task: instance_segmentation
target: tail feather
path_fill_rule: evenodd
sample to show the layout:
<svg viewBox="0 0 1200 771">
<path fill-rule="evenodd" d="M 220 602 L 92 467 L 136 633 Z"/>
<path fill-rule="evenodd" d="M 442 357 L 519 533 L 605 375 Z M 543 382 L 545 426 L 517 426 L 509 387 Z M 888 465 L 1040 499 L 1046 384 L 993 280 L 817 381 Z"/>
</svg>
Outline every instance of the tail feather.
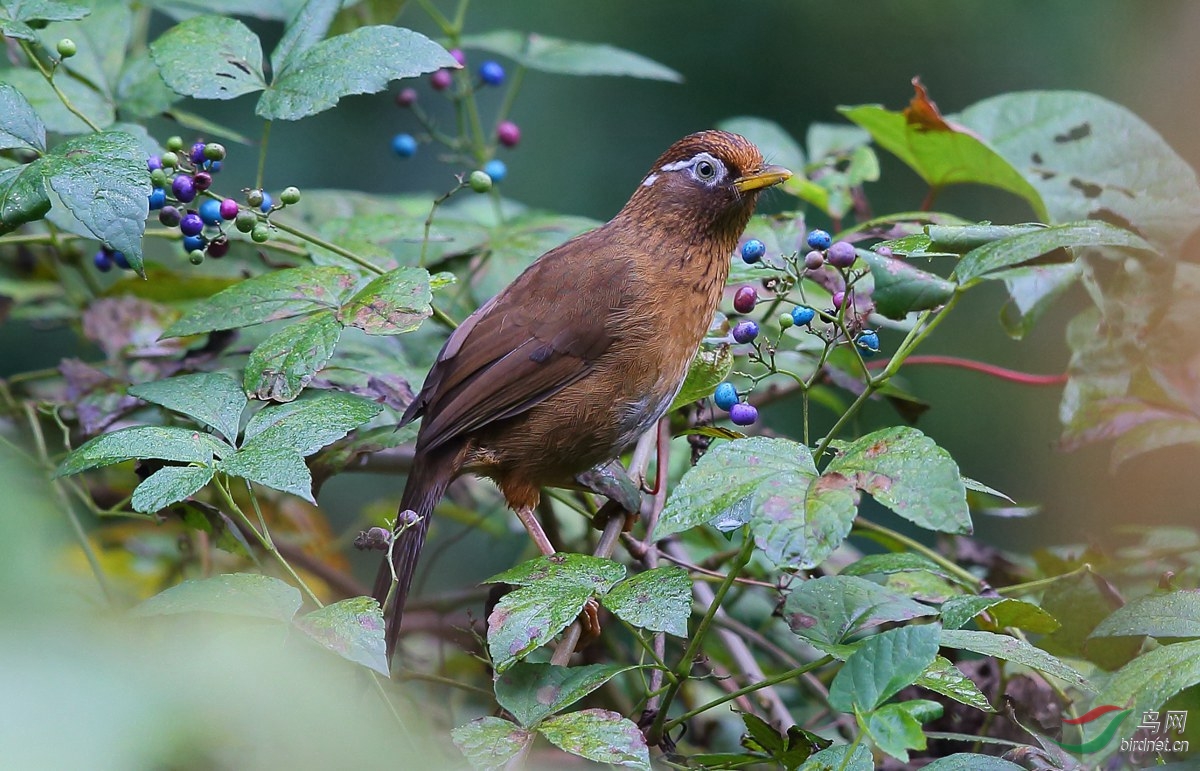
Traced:
<svg viewBox="0 0 1200 771">
<path fill-rule="evenodd" d="M 376 578 L 373 594 L 383 608 L 386 621 L 385 631 L 386 653 L 389 664 L 394 656 L 405 606 L 413 581 L 421 550 L 424 544 L 433 510 L 456 473 L 456 454 L 438 454 L 430 458 L 419 453 L 411 469 L 401 500 L 397 522 L 398 529 L 404 524 L 404 511 L 411 510 L 420 518 L 395 534 L 391 552 L 391 565 L 385 557 Z M 389 593 L 393 594 L 391 604 L 386 604 Z M 392 591 L 393 571 L 396 579 L 395 589 Z"/>
</svg>

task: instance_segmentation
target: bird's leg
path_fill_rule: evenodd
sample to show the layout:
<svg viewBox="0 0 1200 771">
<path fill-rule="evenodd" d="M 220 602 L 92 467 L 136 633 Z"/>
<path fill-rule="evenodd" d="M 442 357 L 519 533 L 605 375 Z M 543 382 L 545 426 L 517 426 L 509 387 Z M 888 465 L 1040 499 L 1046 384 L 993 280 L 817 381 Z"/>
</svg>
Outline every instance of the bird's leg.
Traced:
<svg viewBox="0 0 1200 771">
<path fill-rule="evenodd" d="M 537 517 L 532 506 L 519 506 L 516 511 L 517 516 L 542 554 L 546 556 L 552 555 L 556 552 Z"/>
</svg>

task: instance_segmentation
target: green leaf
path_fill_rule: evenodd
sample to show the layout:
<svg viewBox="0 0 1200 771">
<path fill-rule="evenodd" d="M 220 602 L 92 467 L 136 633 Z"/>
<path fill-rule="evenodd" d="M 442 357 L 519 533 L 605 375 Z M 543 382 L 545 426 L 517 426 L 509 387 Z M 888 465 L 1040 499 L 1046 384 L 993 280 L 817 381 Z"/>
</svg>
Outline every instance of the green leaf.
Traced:
<svg viewBox="0 0 1200 771">
<path fill-rule="evenodd" d="M 376 92 L 386 89 L 392 80 L 413 77 L 445 67 L 455 68 L 457 64 L 447 51 L 424 36 L 411 30 L 388 26 L 369 26 L 325 40 L 289 58 L 287 69 L 276 76 L 270 87 L 259 99 L 255 114 L 270 120 L 297 120 L 333 107 L 343 96 Z"/>
<path fill-rule="evenodd" d="M 787 594 L 782 614 L 794 633 L 804 638 L 822 643 L 841 644 L 862 628 L 882 623 L 935 615 L 934 609 L 891 591 L 875 583 L 861 578 L 840 575 L 821 577 L 800 582 Z"/>
<path fill-rule="evenodd" d="M 163 80 L 158 68 L 147 50 L 128 60 L 116 84 L 116 99 L 123 115 L 129 115 L 141 118 L 152 118 L 165 112 L 180 99 L 179 95 L 169 88 Z"/>
<path fill-rule="evenodd" d="M 1189 236 L 1200 213 L 1200 188 L 1193 168 L 1171 148 L 1153 128 L 1129 110 L 1093 94 L 1067 91 L 1035 91 L 1005 94 L 982 101 L 964 110 L 958 119 L 984 136 L 1039 192 L 1054 222 L 1094 219 L 1129 223 L 1139 234 L 1168 251 L 1176 250 Z"/>
<path fill-rule="evenodd" d="M 668 566 L 645 571 L 620 582 L 601 598 L 601 603 L 618 617 L 637 628 L 668 633 L 683 638 L 687 637 L 687 622 L 691 612 L 692 585 L 686 569 L 676 566 Z"/>
<path fill-rule="evenodd" d="M 1101 576 L 1089 570 L 1082 573 L 1074 573 L 1053 581 L 1044 593 L 1041 602 L 1042 607 L 1062 623 L 1061 629 L 1038 640 L 1038 647 L 1056 656 L 1086 659 L 1109 671 L 1117 670 L 1140 652 L 1143 641 L 1140 637 L 1090 637 L 1091 632 L 1121 604 L 1121 599 L 1111 585 Z"/>
<path fill-rule="evenodd" d="M 115 431 L 95 437 L 68 454 L 54 473 L 56 477 L 74 474 L 85 470 L 114 464 L 137 458 L 152 458 L 183 463 L 210 463 L 214 456 L 220 457 L 231 453 L 233 449 L 209 434 L 192 429 L 164 426 L 136 426 Z"/>
<path fill-rule="evenodd" d="M 717 348 L 700 350 L 692 361 L 683 384 L 674 399 L 668 412 L 673 411 L 712 394 L 718 384 L 726 379 L 732 369 L 734 358 L 728 345 L 723 345 Z"/>
<path fill-rule="evenodd" d="M 878 748 L 887 754 L 905 763 L 909 761 L 908 750 L 926 748 L 926 740 L 920 723 L 902 704 L 888 704 L 860 718 L 864 730 Z"/>
<path fill-rule="evenodd" d="M 984 712 L 992 712 L 996 711 L 975 683 L 947 659 L 939 655 L 916 680 L 915 684 L 950 698 Z"/>
<path fill-rule="evenodd" d="M 7 83 L 0 83 L 0 149 L 28 147 L 44 152 L 46 148 L 46 129 L 41 119 L 27 99 L 13 86 Z"/>
<path fill-rule="evenodd" d="M 259 38 L 240 21 L 222 16 L 204 15 L 187 19 L 164 33 L 150 45 L 150 52 L 166 85 L 178 94 L 195 98 L 226 100 L 264 89 L 266 84 L 262 70 L 263 55 Z"/>
<path fill-rule="evenodd" d="M 615 712 L 602 709 L 587 709 L 581 711 L 549 717 L 538 726 L 538 732 L 553 744 L 563 750 L 596 762 L 628 767 L 650 771 L 649 753 L 644 736 L 636 724 Z"/>
<path fill-rule="evenodd" d="M 282 37 L 271 53 L 271 68 L 275 77 L 279 77 L 291 67 L 297 59 L 325 37 L 341 5 L 341 0 L 309 0 L 298 8 L 287 24 Z"/>
<path fill-rule="evenodd" d="M 247 447 L 219 462 L 217 468 L 224 473 L 258 483 L 267 487 L 296 495 L 314 504 L 311 474 L 302 456 L 292 448 L 273 446 L 263 443 L 259 443 Z"/>
<path fill-rule="evenodd" d="M 971 753 L 957 753 L 936 760 L 924 767 L 924 771 L 1024 771 L 1024 767 L 998 757 Z"/>
<path fill-rule="evenodd" d="M 50 132 L 66 135 L 91 134 L 94 129 L 66 108 L 61 98 L 38 72 L 30 68 L 10 68 L 4 70 L 4 81 L 18 89 L 28 101 Z M 55 78 L 55 83 L 78 110 L 89 117 L 99 128 L 107 128 L 115 121 L 114 105 L 105 96 L 82 80 L 66 77 Z M 145 165 L 141 169 L 145 174 Z"/>
<path fill-rule="evenodd" d="M 1081 273 L 1080 265 L 1076 262 L 1066 264 L 1050 265 L 1034 265 L 1003 270 L 991 277 L 1004 281 L 1009 296 L 1001 310 L 1000 318 L 1005 331 L 1014 339 L 1023 339 L 1050 306 L 1078 280 Z"/>
<path fill-rule="evenodd" d="M 953 630 L 943 629 L 941 635 L 941 646 L 966 650 L 1031 667 L 1038 671 L 1055 677 L 1083 690 L 1094 692 L 1094 688 L 1080 673 L 1054 656 L 1034 647 L 1025 641 L 1008 636 L 981 631 Z"/>
<path fill-rule="evenodd" d="M 86 5 L 58 0 L 5 0 L 0 6 L 10 20 L 27 22 L 32 21 L 64 21 L 80 19 L 92 12 Z"/>
<path fill-rule="evenodd" d="M 1002 277 L 987 275 L 1002 269 L 1028 262 L 1057 249 L 1108 246 L 1153 252 L 1153 248 L 1143 239 L 1130 231 L 1099 221 L 1085 221 L 1052 226 L 1029 233 L 1001 239 L 976 248 L 964 255 L 955 272 L 960 284 L 968 286 L 983 278 Z"/>
<path fill-rule="evenodd" d="M 524 726 L 533 726 L 547 716 L 559 712 L 602 686 L 613 677 L 637 667 L 612 664 L 596 664 L 570 668 L 548 664 L 520 662 L 497 676 L 495 683 L 496 701 Z"/>
<path fill-rule="evenodd" d="M 771 163 L 780 165 L 801 176 L 806 164 L 804 152 L 786 131 L 775 122 L 763 118 L 748 116 L 725 119 L 719 123 L 716 128 L 744 136 L 757 146 Z"/>
<path fill-rule="evenodd" d="M 326 266 L 311 266 L 274 271 L 238 283 L 200 303 L 166 330 L 163 336 L 174 337 L 237 328 L 339 307 L 344 298 L 354 287 L 357 280 L 354 274 L 342 268 Z"/>
<path fill-rule="evenodd" d="M 477 771 L 498 771 L 507 767 L 511 760 L 526 751 L 534 736 L 533 732 L 521 728 L 509 721 L 496 717 L 486 716 L 474 720 L 463 726 L 455 728 L 451 733 L 453 742 Z"/>
<path fill-rule="evenodd" d="M 564 40 L 532 33 L 527 35 L 513 30 L 497 30 L 485 34 L 465 36 L 460 41 L 462 47 L 483 50 L 506 56 L 530 69 L 559 74 L 625 76 L 682 83 L 683 78 L 678 72 L 637 54 L 607 45 Z"/>
<path fill-rule="evenodd" d="M 862 744 L 853 745 L 839 745 L 820 751 L 808 759 L 798 771 L 873 771 L 874 767 L 870 750 Z"/>
<path fill-rule="evenodd" d="M 931 273 L 914 268 L 902 259 L 881 256 L 861 249 L 858 253 L 870 268 L 874 283 L 871 299 L 875 302 L 877 312 L 890 319 L 901 320 L 910 312 L 932 309 L 941 306 L 955 293 L 956 285 Z"/>
<path fill-rule="evenodd" d="M 268 337 L 251 352 L 246 365 L 243 384 L 246 392 L 259 399 L 285 402 L 295 400 L 316 374 L 328 363 L 341 337 L 342 327 L 332 311 L 323 311 L 288 326 Z"/>
<path fill-rule="evenodd" d="M 148 197 L 151 188 L 146 170 L 145 155 L 136 139 L 128 133 L 111 131 L 71 139 L 58 145 L 42 159 L 42 172 L 48 184 L 74 216 L 101 242 L 125 254 L 131 266 L 140 274 L 142 270 L 142 241 L 148 209 Z"/>
<path fill-rule="evenodd" d="M 202 466 L 167 466 L 158 470 L 140 483 L 134 492 L 131 501 L 134 511 L 152 514 L 189 497 L 206 485 L 213 478 L 214 470 L 210 464 Z"/>
<path fill-rule="evenodd" d="M 236 442 L 241 415 L 247 404 L 246 397 L 236 380 L 226 373 L 195 373 L 132 386 L 128 390 L 129 394 L 145 401 L 150 402 L 195 419 L 218 430 L 231 444 Z"/>
<path fill-rule="evenodd" d="M 843 478 L 818 478 L 808 447 L 785 439 L 757 437 L 724 443 L 705 455 L 683 478 L 673 491 L 660 520 L 657 535 L 664 537 L 719 518 L 750 522 L 759 547 L 777 564 L 811 568 L 822 561 L 847 537 L 856 511 L 856 495 Z"/>
<path fill-rule="evenodd" d="M 131 612 L 136 616 L 151 616 L 185 614 L 202 612 L 260 618 L 288 623 L 303 604 L 299 590 L 278 579 L 256 574 L 235 573 L 215 576 L 211 578 L 185 581 L 150 598 L 133 608 Z"/>
<path fill-rule="evenodd" d="M 378 601 L 370 597 L 353 597 L 326 606 L 294 619 L 293 625 L 314 641 L 349 661 L 362 665 L 387 677 L 390 673 L 385 651 L 384 620 Z"/>
<path fill-rule="evenodd" d="M 945 578 L 950 576 L 941 567 L 928 558 L 916 553 L 908 552 L 890 552 L 886 553 L 866 555 L 842 569 L 838 574 L 850 576 L 862 576 L 881 574 L 887 575 L 902 572 L 929 572 Z"/>
<path fill-rule="evenodd" d="M 1161 646 L 1141 654 L 1117 671 L 1105 684 L 1094 700 L 1094 704 L 1113 704 L 1132 708 L 1135 714 L 1157 710 L 1171 698 L 1185 689 L 1200 683 L 1200 639 Z"/>
<path fill-rule="evenodd" d="M 32 163 L 7 169 L 0 171 L 0 235 L 10 232 L 23 224 L 40 219 L 48 213 L 51 207 L 41 170 L 41 160 Z"/>
<path fill-rule="evenodd" d="M 865 640 L 847 660 L 830 685 L 829 702 L 833 708 L 843 712 L 868 712 L 877 708 L 905 687 L 913 683 L 934 660 L 938 653 L 940 626 L 933 624 L 921 625 L 909 625 L 877 634 Z"/>
<path fill-rule="evenodd" d="M 1011 598 L 993 597 L 960 596 L 949 599 L 942 605 L 941 614 L 944 627 L 948 629 L 959 629 L 972 619 L 986 611 L 991 619 L 980 619 L 979 623 L 989 630 L 1013 627 L 1039 634 L 1048 634 L 1058 629 L 1061 625 L 1052 615 L 1036 605 Z"/>
<path fill-rule="evenodd" d="M 591 597 L 606 593 L 625 573 L 624 566 L 609 560 L 578 554 L 556 554 L 536 558 L 490 578 L 487 583 L 503 582 L 521 586 L 502 598 L 488 617 L 488 646 L 497 672 L 503 672 L 533 650 L 549 641 L 576 618 Z"/>
<path fill-rule="evenodd" d="M 375 278 L 346 303 L 338 313 L 342 324 L 359 328 L 369 334 L 382 335 L 393 335 L 412 331 L 418 328 L 423 320 L 431 315 L 432 294 L 429 274 L 425 269 L 402 267 Z"/>
<path fill-rule="evenodd" d="M 1003 157 L 970 132 L 944 123 L 939 127 L 920 122 L 911 122 L 904 112 L 890 111 L 878 105 L 839 108 L 840 113 L 870 133 L 877 144 L 893 154 L 911 168 L 935 190 L 952 184 L 975 183 L 1007 190 L 1025 199 L 1039 218 L 1046 219 L 1046 208 L 1037 190 Z"/>
<path fill-rule="evenodd" d="M 971 523 L 965 488 L 958 468 L 950 454 L 915 428 L 899 426 L 879 430 L 850 443 L 827 467 L 822 477 L 842 478 L 897 514 L 923 527 L 943 532 L 971 533 Z"/>
<path fill-rule="evenodd" d="M 1096 626 L 1090 637 L 1140 636 L 1190 638 L 1200 637 L 1200 590 L 1182 590 L 1168 593 L 1158 593 L 1139 597 L 1119 608 Z"/>
<path fill-rule="evenodd" d="M 381 406 L 360 397 L 341 393 L 324 392 L 284 405 L 263 409 L 251 418 L 244 431 L 243 450 L 258 447 L 284 447 L 293 449 L 302 456 L 307 456 L 343 437 L 348 433 L 382 412 Z"/>
</svg>

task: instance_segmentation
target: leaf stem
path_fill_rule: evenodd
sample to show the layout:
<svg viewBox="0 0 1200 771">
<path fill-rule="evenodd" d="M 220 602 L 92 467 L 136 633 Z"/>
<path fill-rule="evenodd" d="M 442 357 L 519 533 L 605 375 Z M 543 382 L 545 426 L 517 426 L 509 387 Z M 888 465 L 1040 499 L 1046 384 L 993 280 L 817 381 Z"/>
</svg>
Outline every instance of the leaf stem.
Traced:
<svg viewBox="0 0 1200 771">
<path fill-rule="evenodd" d="M 265 166 L 272 124 L 272 120 L 265 120 L 263 130 L 260 146 L 255 182 L 255 187 L 259 189 L 263 189 L 263 184 L 265 172 Z"/>
<path fill-rule="evenodd" d="M 874 523 L 859 517 L 855 518 L 854 529 L 879 535 L 897 542 L 929 559 L 953 576 L 961 583 L 977 591 L 983 587 L 983 581 L 979 578 L 929 547 L 888 527 Z"/>
<path fill-rule="evenodd" d="M 81 120 L 94 132 L 100 133 L 101 128 L 79 110 L 65 93 L 59 87 L 55 82 L 53 72 L 46 69 L 36 55 L 28 41 L 18 39 L 18 43 L 27 57 L 43 77 L 58 97 L 66 109 Z"/>
</svg>

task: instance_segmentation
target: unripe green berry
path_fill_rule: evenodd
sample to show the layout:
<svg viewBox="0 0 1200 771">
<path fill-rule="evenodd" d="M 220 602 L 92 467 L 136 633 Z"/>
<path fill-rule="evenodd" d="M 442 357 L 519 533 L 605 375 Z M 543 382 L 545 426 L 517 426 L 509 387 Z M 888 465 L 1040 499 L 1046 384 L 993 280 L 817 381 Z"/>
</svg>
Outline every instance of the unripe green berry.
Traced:
<svg viewBox="0 0 1200 771">
<path fill-rule="evenodd" d="M 778 320 L 781 329 L 786 330 L 794 325 L 794 321 L 790 313 L 783 313 L 779 315 Z"/>
<path fill-rule="evenodd" d="M 300 191 L 295 186 L 290 186 L 283 189 L 280 194 L 280 202 L 285 205 L 290 205 L 298 203 L 301 197 Z"/>
<path fill-rule="evenodd" d="M 189 253 L 189 260 L 192 265 L 200 265 L 204 260 L 204 253 L 200 250 L 194 250 Z"/>
<path fill-rule="evenodd" d="M 179 159 L 175 152 L 166 152 L 161 157 L 161 161 L 164 168 L 173 168 L 177 167 Z"/>
<path fill-rule="evenodd" d="M 223 160 L 226 156 L 226 148 L 222 145 L 218 143 L 207 143 L 204 148 L 204 157 L 209 160 L 216 161 Z"/>
<path fill-rule="evenodd" d="M 165 145 L 167 150 L 176 153 L 183 149 L 183 139 L 179 136 L 173 136 L 168 138 Z"/>
<path fill-rule="evenodd" d="M 64 59 L 74 56 L 77 52 L 77 46 L 75 42 L 68 38 L 63 38 L 58 41 L 56 48 L 60 57 Z"/>
<path fill-rule="evenodd" d="M 248 233 L 252 231 L 259 222 L 258 218 L 252 211 L 242 210 L 237 215 L 234 223 L 237 230 L 243 233 Z"/>
<path fill-rule="evenodd" d="M 150 174 L 150 181 L 154 187 L 163 188 L 167 187 L 168 181 L 166 173 L 163 169 L 155 169 Z"/>
<path fill-rule="evenodd" d="M 480 170 L 472 171 L 469 177 L 469 184 L 472 190 L 478 193 L 485 193 L 491 190 L 492 186 L 492 178 L 485 172 Z"/>
<path fill-rule="evenodd" d="M 271 238 L 270 227 L 262 223 L 260 223 L 255 225 L 251 231 L 251 239 L 257 243 L 265 243 Z"/>
<path fill-rule="evenodd" d="M 259 189 L 249 190 L 246 196 L 247 204 L 253 208 L 257 208 L 261 206 L 264 200 L 263 190 Z"/>
</svg>

